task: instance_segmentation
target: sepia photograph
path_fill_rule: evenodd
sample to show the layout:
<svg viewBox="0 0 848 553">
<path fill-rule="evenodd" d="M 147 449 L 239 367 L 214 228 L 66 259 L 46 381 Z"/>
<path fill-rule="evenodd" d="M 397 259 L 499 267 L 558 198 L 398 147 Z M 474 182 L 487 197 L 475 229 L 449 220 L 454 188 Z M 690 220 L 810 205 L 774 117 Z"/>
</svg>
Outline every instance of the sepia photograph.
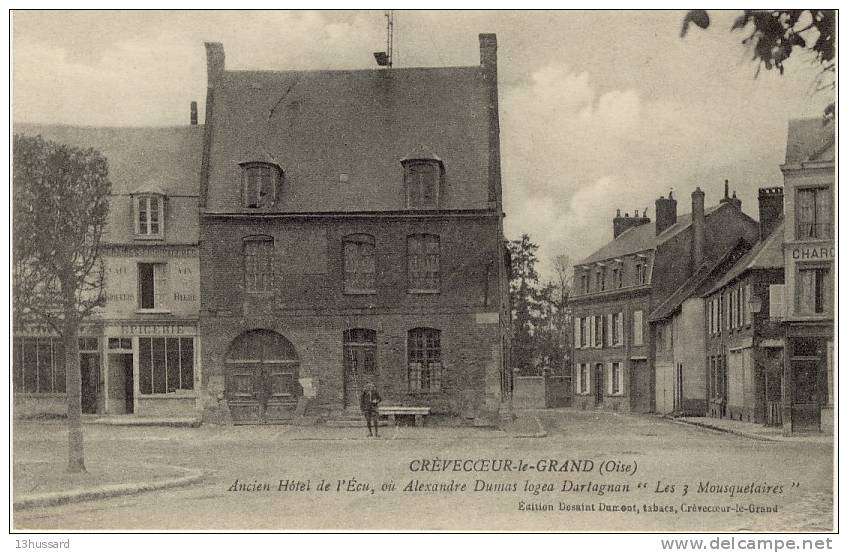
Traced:
<svg viewBox="0 0 848 553">
<path fill-rule="evenodd" d="M 799 549 L 830 549 L 828 534 L 838 532 L 837 441 L 837 10 L 20 10 L 9 10 L 10 176 L 9 442 L 10 532 L 44 536 L 19 539 L 16 548 L 74 548 L 75 532 L 370 532 L 651 533 L 798 534 Z M 708 549 L 704 547 L 662 541 L 662 549 Z"/>
</svg>

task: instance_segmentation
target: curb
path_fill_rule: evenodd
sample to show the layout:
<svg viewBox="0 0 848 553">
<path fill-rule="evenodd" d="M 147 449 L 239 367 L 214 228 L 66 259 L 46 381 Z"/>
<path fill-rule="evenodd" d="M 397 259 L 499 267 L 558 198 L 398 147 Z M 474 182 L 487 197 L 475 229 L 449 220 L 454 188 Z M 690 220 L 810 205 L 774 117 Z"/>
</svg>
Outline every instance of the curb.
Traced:
<svg viewBox="0 0 848 553">
<path fill-rule="evenodd" d="M 75 490 L 64 492 L 56 492 L 26 496 L 13 501 L 13 510 L 21 510 L 46 507 L 93 500 L 103 499 L 127 495 L 133 495 L 146 492 L 190 485 L 201 481 L 205 475 L 202 471 L 186 469 L 181 467 L 168 466 L 167 468 L 176 469 L 185 472 L 185 476 L 160 481 L 143 483 L 119 484 L 84 490 Z"/>
<path fill-rule="evenodd" d="M 711 430 L 716 432 L 730 434 L 758 441 L 775 442 L 780 442 L 782 440 L 765 436 L 753 434 L 736 430 L 714 426 L 709 424 L 682 420 L 667 417 L 663 417 L 664 419 L 677 424 L 684 425 Z"/>
<path fill-rule="evenodd" d="M 130 420 L 126 420 L 104 417 L 88 421 L 84 421 L 84 424 L 100 425 L 104 426 L 141 427 L 174 427 L 197 428 L 201 426 L 202 420 L 194 418 L 188 419 L 148 419 L 138 418 Z"/>
</svg>

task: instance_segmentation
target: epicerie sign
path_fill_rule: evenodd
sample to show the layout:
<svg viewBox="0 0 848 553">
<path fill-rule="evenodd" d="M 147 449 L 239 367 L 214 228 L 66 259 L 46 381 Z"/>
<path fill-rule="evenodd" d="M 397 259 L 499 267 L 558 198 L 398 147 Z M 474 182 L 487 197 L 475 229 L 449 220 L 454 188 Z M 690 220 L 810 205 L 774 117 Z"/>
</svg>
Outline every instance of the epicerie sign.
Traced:
<svg viewBox="0 0 848 553">
<path fill-rule="evenodd" d="M 115 332 L 112 328 L 108 329 L 110 335 L 137 336 L 157 336 L 180 335 L 195 335 L 198 328 L 194 325 L 172 324 L 123 324 L 118 326 L 119 332 Z"/>
<path fill-rule="evenodd" d="M 793 260 L 819 260 L 823 259 L 828 260 L 835 258 L 835 246 L 806 246 L 804 247 L 797 247 L 792 250 L 792 256 Z"/>
</svg>

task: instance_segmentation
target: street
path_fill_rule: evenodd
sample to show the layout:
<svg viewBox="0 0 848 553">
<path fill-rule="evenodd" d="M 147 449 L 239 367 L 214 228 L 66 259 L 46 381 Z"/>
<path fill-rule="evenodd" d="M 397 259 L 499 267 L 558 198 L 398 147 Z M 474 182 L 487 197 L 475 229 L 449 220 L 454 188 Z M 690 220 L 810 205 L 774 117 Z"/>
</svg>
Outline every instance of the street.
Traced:
<svg viewBox="0 0 848 553">
<path fill-rule="evenodd" d="M 384 428 L 380 439 L 367 440 L 364 428 L 334 429 L 270 426 L 163 428 L 85 426 L 87 463 L 171 465 L 202 469 L 208 475 L 197 485 L 116 498 L 15 512 L 14 522 L 17 529 L 267 529 L 429 529 L 590 531 L 824 531 L 832 529 L 832 445 L 820 442 L 765 442 L 688 426 L 649 416 L 564 410 L 534 411 L 548 435 L 543 438 L 514 438 L 489 430 L 442 428 Z M 16 462 L 64 459 L 66 439 L 62 423 L 16 422 L 14 452 Z"/>
</svg>

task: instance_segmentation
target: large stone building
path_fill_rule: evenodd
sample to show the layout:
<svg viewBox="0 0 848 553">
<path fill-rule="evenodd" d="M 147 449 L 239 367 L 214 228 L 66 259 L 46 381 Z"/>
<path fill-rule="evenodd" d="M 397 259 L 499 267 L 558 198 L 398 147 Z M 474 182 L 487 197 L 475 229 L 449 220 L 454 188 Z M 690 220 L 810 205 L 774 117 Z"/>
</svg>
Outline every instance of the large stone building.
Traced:
<svg viewBox="0 0 848 553">
<path fill-rule="evenodd" d="M 83 414 L 199 417 L 200 339 L 198 334 L 199 296 L 198 218 L 197 214 L 202 128 L 196 124 L 196 110 L 192 108 L 192 125 L 172 128 L 106 128 L 15 124 L 15 133 L 39 136 L 67 145 L 98 150 L 107 158 L 112 186 L 109 217 L 101 242 L 101 253 L 105 266 L 105 305 L 82 327 L 79 339 Z M 67 413 L 61 339 L 48 327 L 35 320 L 14 329 L 13 366 L 16 416 Z"/>
<path fill-rule="evenodd" d="M 444 68 L 398 68 L 346 71 L 235 71 L 226 69 L 223 45 L 207 42 L 208 86 L 200 197 L 201 323 L 205 420 L 218 422 L 253 423 L 286 421 L 300 415 L 342 416 L 345 409 L 358 410 L 358 393 L 367 382 L 376 383 L 387 405 L 425 406 L 433 413 L 485 422 L 496 417 L 510 377 L 504 372 L 509 320 L 502 222 L 498 113 L 496 37 L 485 33 L 480 38 L 480 66 Z"/>
<path fill-rule="evenodd" d="M 574 317 L 574 344 L 573 367 L 574 405 L 583 409 L 599 408 L 624 411 L 649 412 L 655 409 L 654 336 L 649 330 L 648 314 L 676 291 L 705 263 L 722 257 L 742 239 L 754 243 L 758 234 L 757 223 L 741 211 L 741 201 L 729 195 L 726 182 L 725 193 L 718 205 L 705 209 L 705 193 L 697 188 L 692 194 L 692 213 L 677 216 L 677 201 L 672 196 L 656 199 L 656 221 L 652 222 L 645 214 L 621 217 L 620 210 L 613 222 L 613 240 L 575 266 L 575 291 L 569 301 Z"/>
<path fill-rule="evenodd" d="M 789 125 L 785 163 L 780 167 L 783 173 L 786 204 L 786 222 L 784 231 L 785 289 L 783 306 L 775 306 L 784 312 L 786 339 L 783 394 L 783 425 L 785 433 L 833 429 L 834 371 L 833 351 L 834 337 L 834 282 L 836 255 L 834 236 L 835 136 L 833 123 L 825 123 L 819 118 L 791 121 Z"/>
</svg>

